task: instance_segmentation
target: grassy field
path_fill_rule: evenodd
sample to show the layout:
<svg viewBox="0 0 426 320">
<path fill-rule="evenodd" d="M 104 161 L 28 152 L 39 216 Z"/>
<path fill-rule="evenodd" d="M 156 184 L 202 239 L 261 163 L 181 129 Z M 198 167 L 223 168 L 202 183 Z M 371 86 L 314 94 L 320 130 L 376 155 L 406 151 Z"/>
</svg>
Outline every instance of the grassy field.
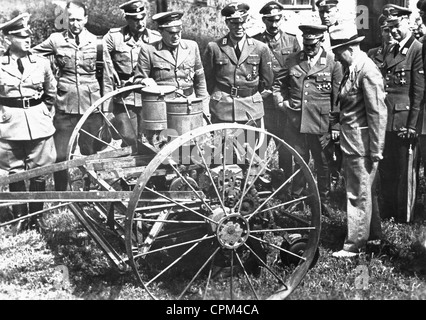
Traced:
<svg viewBox="0 0 426 320">
<path fill-rule="evenodd" d="M 64 210 L 59 214 L 55 224 L 46 232 L 28 231 L 12 236 L 5 227 L 0 229 L 0 299 L 63 300 L 145 300 L 150 298 L 137 283 L 132 273 L 121 274 L 111 267 L 107 259 L 94 242 L 88 238 L 70 213 Z M 309 271 L 303 281 L 290 297 L 289 300 L 352 300 L 356 299 L 375 300 L 426 300 L 426 223 L 421 219 L 411 224 L 398 224 L 391 220 L 382 222 L 385 240 L 379 247 L 372 248 L 366 253 L 355 259 L 337 260 L 331 256 L 332 252 L 341 248 L 345 233 L 345 213 L 336 208 L 330 217 L 322 217 L 322 234 L 320 242 L 320 257 L 315 267 Z"/>
</svg>

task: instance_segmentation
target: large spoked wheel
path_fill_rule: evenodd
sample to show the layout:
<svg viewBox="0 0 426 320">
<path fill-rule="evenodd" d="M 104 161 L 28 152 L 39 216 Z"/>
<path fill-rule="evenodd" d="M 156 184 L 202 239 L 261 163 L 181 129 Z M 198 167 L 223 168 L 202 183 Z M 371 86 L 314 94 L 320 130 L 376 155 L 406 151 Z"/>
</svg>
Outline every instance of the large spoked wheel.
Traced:
<svg viewBox="0 0 426 320">
<path fill-rule="evenodd" d="M 141 283 L 153 299 L 166 296 L 172 299 L 284 299 L 294 290 L 315 262 L 320 232 L 320 204 L 318 190 L 310 169 L 297 152 L 279 138 L 255 127 L 236 124 L 213 124 L 184 134 L 167 143 L 147 166 L 137 180 L 129 202 L 125 225 L 125 242 L 129 262 Z M 293 156 L 300 168 L 293 174 L 285 173 L 278 166 L 276 158 L 281 147 L 287 149 Z M 298 173 L 306 179 L 306 194 L 295 199 L 286 196 L 292 180 Z M 288 245 L 289 239 L 303 239 L 304 245 L 292 251 Z M 268 134 L 274 139 L 277 144 L 267 147 Z"/>
<path fill-rule="evenodd" d="M 67 154 L 67 161 L 86 159 L 82 165 L 68 169 L 68 179 L 70 191 L 87 191 L 88 200 L 75 202 L 70 207 L 77 218 L 92 233 L 105 240 L 99 242 L 104 243 L 104 250 L 111 255 L 116 265 L 124 270 L 129 266 L 122 263 L 127 260 L 125 256 L 124 233 L 124 222 L 128 199 L 123 194 L 132 190 L 134 183 L 145 167 L 155 155 L 156 151 L 148 148 L 144 155 L 138 154 L 137 145 L 132 144 L 123 134 L 123 129 L 113 113 L 104 113 L 103 104 L 108 103 L 113 98 L 129 91 L 135 91 L 136 95 L 143 85 L 133 85 L 118 89 L 104 96 L 93 104 L 82 116 L 76 125 L 68 145 Z M 102 124 L 97 132 L 92 132 L 88 129 L 90 123 Z M 131 114 L 124 105 L 127 112 L 123 114 L 129 116 L 125 120 L 130 124 L 133 120 Z M 123 252 L 123 257 L 116 257 L 110 252 Z M 108 198 L 99 195 L 104 191 L 108 193 Z M 134 138 L 138 133 L 134 132 Z"/>
</svg>

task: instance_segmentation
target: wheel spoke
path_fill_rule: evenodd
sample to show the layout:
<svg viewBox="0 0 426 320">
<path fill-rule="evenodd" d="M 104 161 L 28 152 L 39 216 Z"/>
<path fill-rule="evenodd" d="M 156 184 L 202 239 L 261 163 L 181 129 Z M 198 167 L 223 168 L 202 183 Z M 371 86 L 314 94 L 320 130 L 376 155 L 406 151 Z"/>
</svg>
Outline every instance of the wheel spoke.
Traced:
<svg viewBox="0 0 426 320">
<path fill-rule="evenodd" d="M 147 190 L 154 193 L 167 200 L 170 202 L 172 202 L 184 209 L 193 213 L 200 217 L 213 223 L 217 225 L 218 223 L 215 221 L 196 211 L 184 205 L 183 205 L 177 201 L 174 200 L 168 197 L 163 194 L 156 191 L 150 188 L 146 187 L 146 191 Z"/>
<path fill-rule="evenodd" d="M 196 144 L 197 148 L 200 153 L 202 160 L 203 163 L 206 171 L 218 198 L 222 207 L 223 211 L 226 212 L 225 206 L 223 200 L 220 196 L 219 192 L 212 176 L 209 168 L 203 155 L 202 151 L 199 146 L 197 141 Z"/>
<path fill-rule="evenodd" d="M 243 263 L 237 252 L 235 253 L 238 261 L 244 273 L 246 279 L 249 284 L 250 287 L 257 300 L 259 300 L 259 296 L 257 294 L 256 290 L 255 290 L 251 280 L 245 268 L 244 267 Z"/>
<path fill-rule="evenodd" d="M 263 266 L 264 267 L 283 285 L 286 286 L 286 285 L 283 279 L 274 271 L 264 262 L 262 258 L 260 258 L 254 250 L 249 246 L 245 243 L 244 245 L 256 258 Z"/>
<path fill-rule="evenodd" d="M 204 237 L 197 239 L 191 240 L 177 244 L 168 246 L 153 250 L 150 251 L 145 253 L 141 253 L 134 255 L 134 258 L 137 258 L 145 256 L 158 252 L 175 248 L 181 247 L 186 245 L 203 241 L 215 238 L 215 236 L 209 236 L 205 235 Z"/>
<path fill-rule="evenodd" d="M 253 236 L 250 235 L 250 237 L 269 246 L 278 250 L 284 252 L 288 253 L 300 259 L 305 261 L 307 259 L 303 257 L 289 251 L 282 248 L 281 247 L 269 242 L 257 237 Z"/>
<path fill-rule="evenodd" d="M 299 169 L 290 177 L 266 199 L 257 209 L 247 217 L 247 220 L 249 220 L 260 211 L 261 208 L 267 204 L 270 200 L 274 198 L 277 193 L 293 179 L 301 170 L 302 169 Z"/>
<path fill-rule="evenodd" d="M 106 142 L 99 138 L 88 132 L 82 128 L 80 130 L 87 135 L 100 142 L 103 144 L 112 148 L 115 150 L 118 150 L 118 148 Z"/>
<path fill-rule="evenodd" d="M 207 235 L 202 238 L 197 240 L 196 243 L 195 243 L 178 258 L 175 260 L 165 268 L 162 271 L 149 281 L 145 284 L 148 286 L 154 281 L 171 268 L 184 258 L 187 254 L 194 250 L 201 242 L 202 241 L 208 239 L 208 237 Z M 164 249 L 163 249 L 161 250 L 166 250 Z"/>
<path fill-rule="evenodd" d="M 254 183 L 266 169 L 269 164 L 272 160 L 273 159 L 272 154 L 271 154 L 267 160 L 267 161 L 264 162 L 262 166 L 259 170 L 255 178 L 250 180 L 248 183 L 249 187 L 246 188 L 246 192 L 242 194 L 239 200 L 233 208 L 235 211 L 235 209 L 246 195 L 250 188 Z M 279 152 L 278 151 L 283 145 L 283 144 L 280 140 L 279 145 L 279 146 L 275 148 L 275 152 Z"/>
<path fill-rule="evenodd" d="M 199 269 L 191 280 L 177 299 L 178 300 L 180 300 L 182 297 L 190 287 L 192 284 L 202 271 L 207 265 L 214 257 L 220 249 L 220 247 L 217 247 L 215 250 L 205 262 Z"/>
</svg>

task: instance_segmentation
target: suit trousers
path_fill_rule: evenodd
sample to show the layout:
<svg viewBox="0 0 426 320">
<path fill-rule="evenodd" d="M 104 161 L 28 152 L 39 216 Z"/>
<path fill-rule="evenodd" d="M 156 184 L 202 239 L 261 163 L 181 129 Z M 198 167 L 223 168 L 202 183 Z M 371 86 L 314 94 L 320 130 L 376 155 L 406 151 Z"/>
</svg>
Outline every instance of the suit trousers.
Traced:
<svg viewBox="0 0 426 320">
<path fill-rule="evenodd" d="M 361 250 L 364 250 L 368 240 L 380 239 L 382 235 L 380 219 L 378 210 L 373 210 L 374 191 L 376 193 L 376 175 L 378 166 L 378 162 L 373 162 L 369 157 L 365 157 L 354 155 L 343 154 L 343 169 L 346 185 L 347 209 L 347 233 L 343 248 L 344 250 L 357 253 Z"/>
<path fill-rule="evenodd" d="M 56 148 L 57 154 L 56 162 L 65 161 L 67 156 L 67 149 L 73 131 L 79 120 L 81 119 L 82 115 L 76 114 L 68 114 L 63 112 L 57 111 L 54 117 L 54 125 L 56 129 L 54 136 L 54 140 Z M 92 113 L 83 124 L 82 129 L 94 136 L 97 136 L 103 123 L 103 116 L 99 113 Z M 78 140 L 81 155 L 90 155 L 97 152 L 96 145 L 100 144 L 94 138 L 86 134 L 82 133 Z M 54 172 L 55 187 L 56 191 L 67 191 L 68 179 L 67 170 Z"/>
</svg>

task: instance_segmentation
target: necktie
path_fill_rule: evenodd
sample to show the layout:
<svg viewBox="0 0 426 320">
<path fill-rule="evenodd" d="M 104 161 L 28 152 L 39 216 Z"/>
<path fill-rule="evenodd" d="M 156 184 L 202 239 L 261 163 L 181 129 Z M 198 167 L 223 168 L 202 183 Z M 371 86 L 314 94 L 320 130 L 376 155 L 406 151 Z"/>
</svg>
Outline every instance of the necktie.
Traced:
<svg viewBox="0 0 426 320">
<path fill-rule="evenodd" d="M 76 35 L 75 38 L 75 42 L 77 45 L 78 47 L 80 43 L 79 39 L 79 35 Z"/>
<path fill-rule="evenodd" d="M 235 52 L 238 59 L 240 58 L 241 54 L 241 53 L 238 43 L 235 48 Z"/>
<path fill-rule="evenodd" d="M 400 45 L 397 43 L 394 47 L 394 56 L 395 58 L 398 54 L 400 49 Z"/>
<path fill-rule="evenodd" d="M 22 75 L 24 70 L 23 64 L 21 58 L 18 58 L 17 61 L 18 66 L 18 70 L 19 70 Z"/>
</svg>

